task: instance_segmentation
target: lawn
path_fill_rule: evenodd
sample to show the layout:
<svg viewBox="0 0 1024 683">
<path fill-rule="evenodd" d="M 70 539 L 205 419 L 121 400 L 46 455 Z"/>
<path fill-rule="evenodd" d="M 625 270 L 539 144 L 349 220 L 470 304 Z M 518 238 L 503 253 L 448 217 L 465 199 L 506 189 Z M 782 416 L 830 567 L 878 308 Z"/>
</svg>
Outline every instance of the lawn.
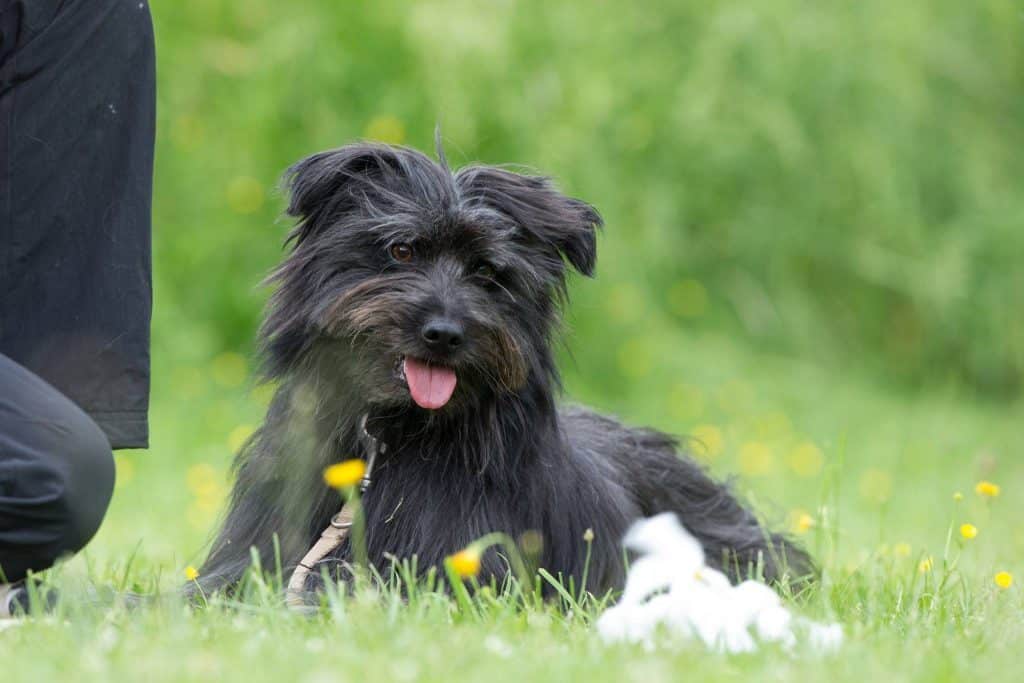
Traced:
<svg viewBox="0 0 1024 683">
<path fill-rule="evenodd" d="M 611 398 L 587 389 L 587 369 L 567 360 L 569 393 L 636 422 L 703 436 L 699 454 L 717 474 L 737 473 L 736 488 L 775 524 L 789 527 L 811 548 L 824 570 L 819 589 L 793 607 L 807 616 L 840 621 L 848 638 L 833 656 L 769 647 L 754 655 L 725 656 L 671 640 L 651 653 L 639 647 L 603 645 L 593 630 L 594 611 L 566 612 L 553 605 L 519 610 L 507 600 L 485 600 L 467 610 L 436 594 L 418 595 L 407 605 L 390 592 L 361 591 L 354 599 L 334 599 L 322 613 L 309 619 L 288 613 L 270 588 L 244 602 L 191 610 L 172 597 L 136 612 L 105 605 L 110 589 L 168 593 L 184 580 L 184 567 L 198 563 L 226 492 L 230 452 L 259 419 L 267 392 L 249 389 L 248 361 L 237 353 L 220 354 L 203 367 L 158 367 L 153 414 L 153 449 L 118 455 L 118 486 L 109 519 L 86 553 L 61 567 L 51 581 L 68 598 L 57 616 L 32 618 L 0 633 L 4 680 L 164 681 L 194 679 L 235 680 L 672 680 L 681 678 L 783 680 L 1016 680 L 1015 661 L 1024 633 L 1020 581 L 1024 579 L 1024 534 L 1021 530 L 1020 406 L 984 405 L 949 390 L 910 397 L 840 372 L 751 351 L 724 338 L 659 331 L 649 356 L 657 365 L 630 369 L 638 375 L 627 393 Z M 982 479 L 999 484 L 1001 493 L 992 499 L 974 491 Z M 997 571 L 1010 571 L 1019 581 L 1004 591 L 993 582 Z M 963 522 L 975 525 L 978 535 L 969 541 L 958 532 Z"/>
<path fill-rule="evenodd" d="M 158 111 L 153 212 L 154 275 L 152 449 L 117 454 L 118 482 L 109 517 L 88 550 L 46 577 L 64 597 L 59 613 L 22 620 L 0 629 L 0 681 L 74 681 L 583 680 L 1021 680 L 1015 664 L 1024 641 L 1024 398 L 1024 192 L 1024 76 L 1020 4 L 1009 0 L 832 3 L 669 0 L 632 4 L 431 0 L 343 3 L 332 0 L 197 0 L 152 3 L 158 59 Z M 597 280 L 574 280 L 562 359 L 568 398 L 695 440 L 695 454 L 717 475 L 735 477 L 735 488 L 773 526 L 789 529 L 819 560 L 822 579 L 793 609 L 814 619 L 840 621 L 847 641 L 834 655 L 766 648 L 753 655 L 723 656 L 677 641 L 653 650 L 601 644 L 594 631 L 595 610 L 518 606 L 499 598 L 460 608 L 440 594 L 418 595 L 405 604 L 386 591 L 335 601 L 311 619 L 288 613 L 271 586 L 238 603 L 193 610 L 173 597 L 189 566 L 199 565 L 229 489 L 231 455 L 259 423 L 271 391 L 253 384 L 252 340 L 266 292 L 254 286 L 282 255 L 284 198 L 274 189 L 283 169 L 305 155 L 363 137 L 430 150 L 438 123 L 452 166 L 473 162 L 524 164 L 554 177 L 565 191 L 595 204 L 607 222 L 600 238 Z M 128 611 L 111 596 L 130 591 L 161 596 L 150 606 Z M 976 493 L 979 481 L 999 485 L 998 497 Z M 1003 590 L 993 578 L 1005 570 L 1016 582 Z"/>
</svg>

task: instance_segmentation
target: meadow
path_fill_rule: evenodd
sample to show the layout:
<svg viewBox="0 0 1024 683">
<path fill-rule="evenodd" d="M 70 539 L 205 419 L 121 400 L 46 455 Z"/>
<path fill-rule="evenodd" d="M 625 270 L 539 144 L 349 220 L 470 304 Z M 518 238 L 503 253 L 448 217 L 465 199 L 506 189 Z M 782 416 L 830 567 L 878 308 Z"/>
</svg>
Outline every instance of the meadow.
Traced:
<svg viewBox="0 0 1024 683">
<path fill-rule="evenodd" d="M 334 600 L 313 619 L 289 613 L 271 586 L 244 600 L 193 611 L 171 597 L 141 611 L 109 606 L 110 590 L 169 591 L 185 581 L 185 568 L 198 562 L 228 486 L 228 453 L 259 419 L 265 396 L 246 391 L 245 359 L 235 354 L 215 356 L 208 366 L 166 369 L 162 375 L 186 400 L 156 400 L 152 452 L 119 454 L 117 491 L 109 519 L 86 553 L 63 566 L 50 581 L 67 597 L 57 616 L 33 618 L 0 633 L 5 680 L 383 680 L 676 680 L 694 675 L 704 680 L 929 680 L 1016 680 L 1015 661 L 1024 633 L 1020 582 L 1024 577 L 1021 490 L 1024 472 L 1013 456 L 1020 449 L 1019 408 L 977 407 L 952 390 L 911 397 L 791 359 L 752 352 L 721 336 L 665 335 L 673 353 L 635 389 L 611 400 L 587 387 L 586 369 L 569 363 L 568 393 L 630 419 L 702 437 L 698 454 L 716 474 L 738 473 L 736 487 L 774 524 L 787 528 L 811 549 L 824 569 L 819 588 L 793 605 L 798 613 L 843 624 L 847 642 L 831 656 L 769 647 L 753 655 L 719 656 L 697 645 L 669 641 L 652 653 L 638 646 L 605 646 L 593 631 L 594 608 L 565 611 L 554 605 L 520 609 L 511 599 L 482 599 L 469 609 L 437 594 L 420 594 L 406 604 L 393 592 L 362 591 L 352 600 Z M 999 485 L 999 495 L 991 498 L 974 490 L 981 480 Z M 1006 570 L 1017 580 L 1007 590 L 995 585 L 995 575 Z M 960 534 L 963 523 L 978 529 L 971 540 Z"/>
<path fill-rule="evenodd" d="M 514 2 L 345 3 L 199 0 L 153 4 L 160 77 L 154 223 L 155 289 L 151 449 L 117 453 L 118 483 L 108 519 L 87 551 L 50 573 L 48 580 L 65 598 L 57 612 L 0 629 L 0 678 L 9 681 L 354 680 L 765 680 L 900 681 L 1019 680 L 1015 660 L 1024 640 L 1024 403 L 1020 397 L 1024 367 L 1024 197 L 1016 179 L 1024 176 L 1024 55 L 1020 7 L 1010 1 L 811 4 L 794 1 L 630 4 Z M 792 604 L 801 615 L 842 623 L 847 641 L 832 655 L 767 647 L 755 654 L 728 656 L 669 639 L 656 650 L 602 644 L 593 629 L 599 606 L 521 605 L 488 595 L 467 606 L 430 592 L 404 602 L 392 591 L 361 590 L 353 598 L 334 598 L 312 619 L 288 613 L 273 586 L 195 611 L 169 595 L 201 561 L 229 489 L 231 455 L 259 423 L 272 389 L 256 384 L 253 335 L 267 291 L 256 284 L 280 257 L 286 224 L 276 181 L 284 167 L 306 154 L 364 137 L 428 148 L 439 122 L 450 161 L 516 162 L 550 172 L 568 192 L 592 201 L 605 215 L 596 280 L 574 279 L 560 357 L 569 399 L 692 439 L 694 456 L 733 485 L 769 524 L 786 529 L 809 548 L 823 569 L 818 586 Z M 111 596 L 128 591 L 164 596 L 153 606 L 131 611 Z"/>
</svg>

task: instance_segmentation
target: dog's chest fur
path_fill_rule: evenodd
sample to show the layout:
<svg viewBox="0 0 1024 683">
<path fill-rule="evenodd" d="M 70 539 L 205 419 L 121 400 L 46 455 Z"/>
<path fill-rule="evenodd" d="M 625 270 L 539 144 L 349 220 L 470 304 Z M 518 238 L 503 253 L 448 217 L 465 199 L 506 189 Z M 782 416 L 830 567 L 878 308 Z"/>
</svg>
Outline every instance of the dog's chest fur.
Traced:
<svg viewBox="0 0 1024 683">
<path fill-rule="evenodd" d="M 642 513 L 632 504 L 621 476 L 598 454 L 576 443 L 555 414 L 546 419 L 538 419 L 532 429 L 490 430 L 487 434 L 502 433 L 498 443 L 464 438 L 433 425 L 429 437 L 408 425 L 384 430 L 392 436 L 374 469 L 372 482 L 363 499 L 368 560 L 376 567 L 388 567 L 389 558 L 415 558 L 419 567 L 441 566 L 445 557 L 462 549 L 488 532 L 501 531 L 518 544 L 525 532 L 537 532 L 542 545 L 538 554 L 526 557 L 556 575 L 581 577 L 590 529 L 593 533 L 589 581 L 593 587 L 618 585 L 623 570 L 618 545 L 628 524 Z M 507 560 L 497 551 L 484 555 L 482 579 L 507 574 Z M 351 560 L 352 549 L 347 541 L 334 555 L 333 560 Z M 326 524 L 327 517 L 322 513 L 317 521 Z"/>
</svg>

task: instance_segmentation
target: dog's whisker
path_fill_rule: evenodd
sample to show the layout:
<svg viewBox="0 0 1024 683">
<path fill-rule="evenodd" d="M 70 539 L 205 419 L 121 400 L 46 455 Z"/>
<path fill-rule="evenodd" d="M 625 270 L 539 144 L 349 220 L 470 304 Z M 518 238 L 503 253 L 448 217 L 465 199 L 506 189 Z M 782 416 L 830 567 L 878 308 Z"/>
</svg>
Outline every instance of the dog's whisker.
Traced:
<svg viewBox="0 0 1024 683">
<path fill-rule="evenodd" d="M 487 279 L 492 285 L 496 286 L 506 293 L 510 300 L 512 304 L 517 304 L 516 298 L 507 288 L 495 279 Z"/>
</svg>

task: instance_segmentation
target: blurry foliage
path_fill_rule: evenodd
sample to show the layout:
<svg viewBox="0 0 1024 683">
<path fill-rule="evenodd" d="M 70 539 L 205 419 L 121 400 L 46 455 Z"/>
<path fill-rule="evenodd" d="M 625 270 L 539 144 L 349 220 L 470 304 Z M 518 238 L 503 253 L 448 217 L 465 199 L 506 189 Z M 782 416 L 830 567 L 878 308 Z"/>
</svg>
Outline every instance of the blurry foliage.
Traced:
<svg viewBox="0 0 1024 683">
<path fill-rule="evenodd" d="M 684 352 L 661 343 L 660 331 L 717 330 L 766 346 L 834 363 L 864 365 L 907 382 L 961 379 L 990 394 L 1016 393 L 1024 373 L 1024 59 L 1021 5 L 1010 0 L 816 3 L 797 0 L 631 3 L 482 2 L 341 3 L 333 1 L 195 0 L 154 4 L 159 60 L 159 125 L 155 205 L 156 351 L 186 362 L 249 346 L 265 293 L 255 284 L 279 257 L 284 233 L 275 181 L 287 165 L 309 153 L 367 136 L 430 150 L 435 123 L 441 123 L 449 160 L 524 163 L 556 176 L 565 190 L 593 202 L 607 218 L 597 282 L 575 286 L 572 351 L 594 390 L 608 393 L 657 370 L 659 354 Z M 765 461 L 765 453 L 752 446 L 750 463 Z"/>
</svg>

